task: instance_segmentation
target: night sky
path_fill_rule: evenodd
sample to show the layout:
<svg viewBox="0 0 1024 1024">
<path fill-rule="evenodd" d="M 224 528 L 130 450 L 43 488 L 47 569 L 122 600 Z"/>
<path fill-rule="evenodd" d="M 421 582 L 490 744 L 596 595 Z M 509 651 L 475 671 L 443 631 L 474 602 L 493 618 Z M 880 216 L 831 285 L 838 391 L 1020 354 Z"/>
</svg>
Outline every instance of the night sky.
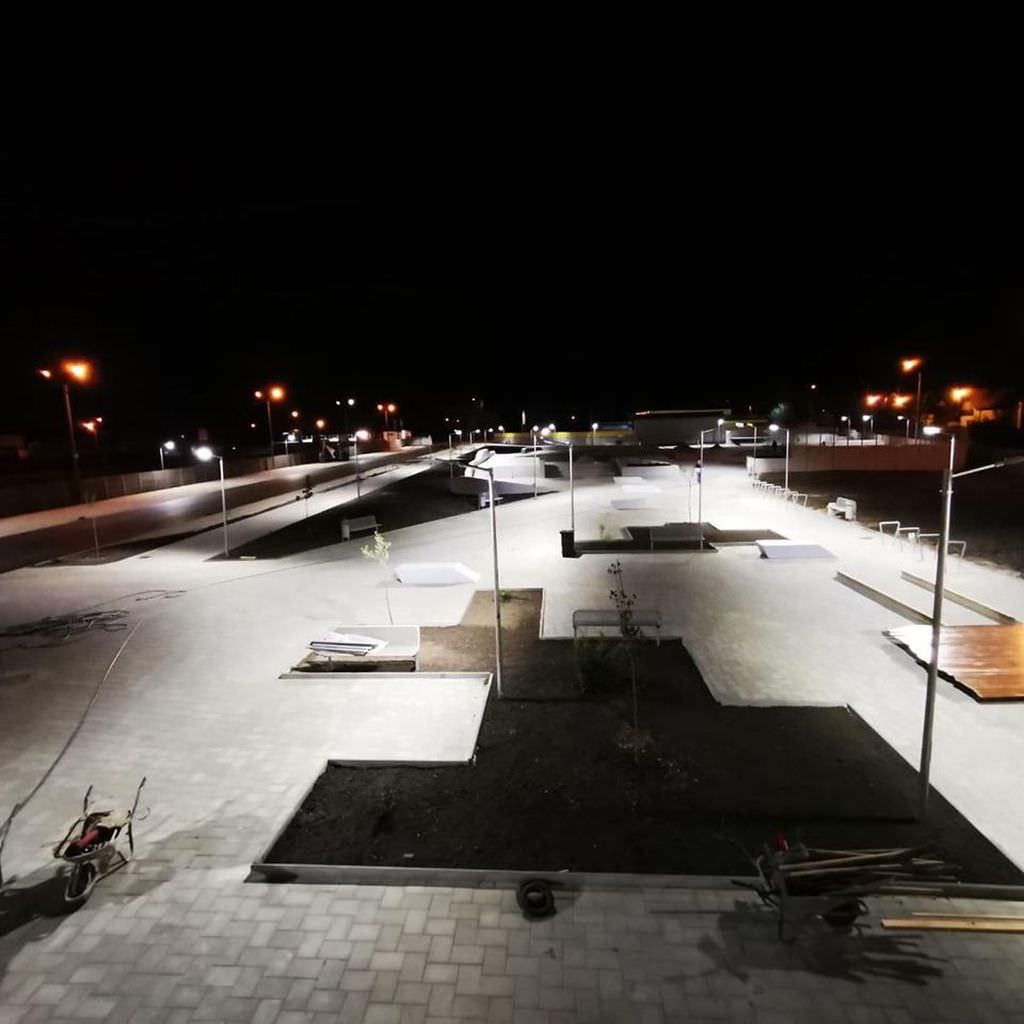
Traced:
<svg viewBox="0 0 1024 1024">
<path fill-rule="evenodd" d="M 918 353 L 929 359 L 925 381 L 1020 387 L 1024 367 L 1024 280 L 1014 220 L 1004 208 L 945 201 L 937 191 L 873 175 L 869 186 L 852 171 L 815 180 L 770 166 L 756 174 L 744 163 L 687 175 L 678 164 L 562 163 L 542 154 L 488 152 L 478 163 L 448 167 L 417 150 L 379 176 L 355 172 L 356 154 L 203 151 L 192 155 L 96 145 L 65 172 L 51 153 L 2 157 L 0 334 L 5 350 L 5 400 L 0 409 L 0 432 L 60 438 L 59 396 L 34 376 L 35 368 L 71 353 L 95 360 L 100 379 L 75 395 L 77 416 L 105 415 L 112 439 L 145 442 L 206 427 L 215 441 L 245 441 L 252 419 L 262 444 L 266 419 L 250 393 L 270 381 L 289 388 L 287 407 L 336 422 L 334 399 L 355 395 L 361 405 L 351 425 L 379 426 L 371 410 L 377 401 L 397 401 L 406 427 L 437 432 L 444 415 L 463 415 L 471 395 L 486 402 L 480 426 L 515 425 L 524 406 L 531 422 L 626 419 L 636 409 L 721 406 L 764 412 L 787 397 L 803 414 L 809 382 L 817 382 L 824 404 L 842 410 L 863 390 L 898 387 L 897 358 Z"/>
</svg>

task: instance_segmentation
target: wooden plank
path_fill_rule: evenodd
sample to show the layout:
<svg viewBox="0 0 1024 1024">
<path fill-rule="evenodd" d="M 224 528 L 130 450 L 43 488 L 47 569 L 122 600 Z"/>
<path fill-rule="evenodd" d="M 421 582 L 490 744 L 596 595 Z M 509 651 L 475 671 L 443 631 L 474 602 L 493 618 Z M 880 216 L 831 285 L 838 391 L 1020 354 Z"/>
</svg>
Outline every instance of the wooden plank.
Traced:
<svg viewBox="0 0 1024 1024">
<path fill-rule="evenodd" d="M 883 928 L 899 930 L 958 931 L 1015 933 L 1024 934 L 1024 918 L 980 917 L 923 917 L 901 918 L 883 918 L 881 922 Z"/>
</svg>

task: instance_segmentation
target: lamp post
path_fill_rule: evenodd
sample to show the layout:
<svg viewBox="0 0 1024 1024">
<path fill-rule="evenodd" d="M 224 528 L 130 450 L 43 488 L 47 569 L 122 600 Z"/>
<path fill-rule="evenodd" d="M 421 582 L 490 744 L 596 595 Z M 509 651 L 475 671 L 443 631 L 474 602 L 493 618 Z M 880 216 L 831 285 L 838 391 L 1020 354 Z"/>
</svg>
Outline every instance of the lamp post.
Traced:
<svg viewBox="0 0 1024 1024">
<path fill-rule="evenodd" d="M 904 373 L 912 373 L 916 370 L 917 378 L 915 416 L 915 423 L 914 432 L 916 441 L 921 435 L 921 407 L 923 359 L 919 357 L 903 358 L 900 363 L 901 368 Z"/>
<path fill-rule="evenodd" d="M 699 458 L 697 467 L 698 481 L 698 512 L 700 547 L 702 551 L 704 547 L 704 525 L 702 509 L 703 485 L 703 479 L 704 439 L 704 435 L 710 431 L 717 430 L 717 427 L 710 427 L 700 431 L 699 436 Z"/>
<path fill-rule="evenodd" d="M 354 397 L 347 397 L 344 403 L 339 399 L 335 401 L 336 406 L 343 407 L 344 423 L 344 429 L 346 436 L 349 434 L 349 410 L 357 404 Z"/>
<path fill-rule="evenodd" d="M 82 499 L 82 486 L 80 464 L 69 390 L 69 378 L 81 383 L 86 383 L 92 375 L 92 365 L 84 360 L 64 360 L 59 367 L 65 378 L 61 382 L 72 460 L 74 495 L 76 503 L 80 503 Z M 54 371 L 43 369 L 38 372 L 46 380 L 54 380 Z"/>
<path fill-rule="evenodd" d="M 931 652 L 928 668 L 920 769 L 920 814 L 923 818 L 928 812 L 930 783 L 930 768 L 934 720 L 934 711 L 938 674 L 946 558 L 950 535 L 953 482 L 957 478 L 1018 463 L 1024 462 L 1024 456 L 1017 456 L 957 473 L 953 472 L 955 456 L 955 436 L 949 438 L 948 459 L 943 478 L 940 534 L 937 555 L 932 617 Z"/>
<path fill-rule="evenodd" d="M 461 438 L 462 434 L 461 429 L 456 429 L 449 432 L 449 461 L 448 459 L 451 480 L 453 477 L 453 450 L 452 441 L 453 435 Z"/>
<path fill-rule="evenodd" d="M 494 591 L 495 628 L 496 681 L 498 699 L 502 699 L 503 695 L 502 681 L 503 653 L 500 587 L 496 518 L 496 508 L 494 488 L 494 469 L 478 465 L 471 468 L 475 471 L 482 471 L 488 475 L 488 490 L 490 511 Z M 441 462 L 445 461 L 434 456 L 427 456 L 431 461 Z"/>
<path fill-rule="evenodd" d="M 591 427 L 591 445 L 596 447 L 596 433 L 599 428 L 599 424 L 596 422 L 592 422 Z"/>
<path fill-rule="evenodd" d="M 274 436 L 272 418 L 271 402 L 275 401 L 279 402 L 284 400 L 285 396 L 285 391 L 283 387 L 277 385 L 273 385 L 263 390 L 255 390 L 254 397 L 259 400 L 265 400 L 268 426 L 268 440 L 270 448 L 270 455 L 273 456 L 274 452 Z"/>
<path fill-rule="evenodd" d="M 533 495 L 535 499 L 538 495 L 537 486 L 537 437 L 539 429 L 538 425 L 533 425 L 531 431 L 533 442 Z"/>
<path fill-rule="evenodd" d="M 165 470 L 165 452 L 173 452 L 177 446 L 173 440 L 167 440 L 159 448 L 161 470 Z"/>
<path fill-rule="evenodd" d="M 790 428 L 781 428 L 776 424 L 770 424 L 769 430 L 774 433 L 781 429 L 785 429 L 786 437 L 785 460 L 784 490 L 788 493 L 789 489 L 788 485 L 789 477 L 790 441 Z"/>
<path fill-rule="evenodd" d="M 897 415 L 897 421 L 904 421 L 905 425 L 905 440 L 909 441 L 910 422 L 909 418 L 903 415 Z"/>
<path fill-rule="evenodd" d="M 549 441 L 546 443 L 561 445 L 567 447 L 569 456 L 570 507 L 570 528 L 574 534 L 575 528 L 575 509 L 574 486 L 574 468 L 573 445 L 571 441 L 566 442 L 556 441 Z"/>
<path fill-rule="evenodd" d="M 872 436 L 874 442 L 876 439 L 873 423 L 873 414 L 862 414 L 862 422 L 866 423 L 868 424 L 868 428 Z"/>
<path fill-rule="evenodd" d="M 229 557 L 228 530 L 228 522 L 226 500 L 226 493 L 223 456 L 216 455 L 208 446 L 201 446 L 194 450 L 195 457 L 204 463 L 216 458 L 219 464 L 222 505 L 223 531 L 223 548 L 225 558 Z"/>
<path fill-rule="evenodd" d="M 365 430 L 358 430 L 352 435 L 352 439 L 354 446 L 354 457 L 356 464 L 356 485 L 357 499 L 360 499 L 360 477 L 359 464 L 358 441 L 369 439 L 369 432 Z"/>
</svg>

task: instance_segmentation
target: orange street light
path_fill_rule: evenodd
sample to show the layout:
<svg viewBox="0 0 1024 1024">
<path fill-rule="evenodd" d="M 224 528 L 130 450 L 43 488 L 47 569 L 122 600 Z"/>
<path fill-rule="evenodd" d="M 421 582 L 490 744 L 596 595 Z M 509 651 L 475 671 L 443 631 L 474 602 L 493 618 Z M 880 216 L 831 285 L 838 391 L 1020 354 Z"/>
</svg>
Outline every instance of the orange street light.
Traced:
<svg viewBox="0 0 1024 1024">
<path fill-rule="evenodd" d="M 951 388 L 950 392 L 951 396 L 955 402 L 962 402 L 972 394 L 972 388 L 962 386 Z"/>
<path fill-rule="evenodd" d="M 75 497 L 77 501 L 81 501 L 82 492 L 78 451 L 68 383 L 69 378 L 79 383 L 86 383 L 92 375 L 92 367 L 89 362 L 82 360 L 65 360 L 59 365 L 65 379 L 60 381 L 63 392 L 67 426 L 72 456 L 72 463 Z M 49 381 L 55 379 L 54 371 L 48 368 L 38 370 L 40 376 Z"/>
<path fill-rule="evenodd" d="M 66 374 L 80 383 L 88 381 L 92 374 L 92 367 L 87 361 L 66 361 L 62 363 L 62 368 Z"/>
<path fill-rule="evenodd" d="M 298 410 L 293 410 L 290 415 L 294 419 L 298 419 L 300 414 Z"/>
<path fill-rule="evenodd" d="M 326 426 L 326 421 L 323 419 L 318 419 L 314 422 L 318 430 L 323 430 Z"/>
<path fill-rule="evenodd" d="M 905 407 L 910 402 L 912 395 L 893 394 L 890 400 L 893 407 L 899 409 Z"/>
<path fill-rule="evenodd" d="M 285 396 L 285 392 L 284 388 L 278 385 L 273 385 L 264 389 L 254 391 L 254 399 L 265 401 L 266 405 L 268 428 L 268 436 L 270 455 L 273 456 L 274 452 L 274 433 L 272 421 L 271 401 L 282 401 Z"/>
<path fill-rule="evenodd" d="M 865 404 L 869 407 L 873 407 L 879 404 L 882 400 L 883 396 L 879 394 L 869 394 L 865 396 Z"/>
<path fill-rule="evenodd" d="M 900 362 L 902 372 L 907 373 L 917 372 L 916 406 L 914 435 L 916 439 L 920 436 L 922 377 L 923 358 L 919 357 L 910 357 L 908 358 L 903 358 Z"/>
<path fill-rule="evenodd" d="M 96 434 L 98 427 L 96 420 L 89 420 L 87 421 L 82 421 L 80 425 L 83 429 L 92 434 Z"/>
</svg>

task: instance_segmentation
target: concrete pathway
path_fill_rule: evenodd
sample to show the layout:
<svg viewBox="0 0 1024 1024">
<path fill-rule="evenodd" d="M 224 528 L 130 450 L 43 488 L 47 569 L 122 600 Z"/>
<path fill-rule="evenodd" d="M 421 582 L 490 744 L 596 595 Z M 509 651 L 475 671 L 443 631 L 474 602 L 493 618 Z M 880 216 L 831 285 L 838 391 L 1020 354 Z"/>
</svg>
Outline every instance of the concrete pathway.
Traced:
<svg viewBox="0 0 1024 1024">
<path fill-rule="evenodd" d="M 269 563 L 206 561 L 207 552 L 182 548 L 176 558 L 12 571 L 0 580 L 0 626 L 87 608 L 122 609 L 128 629 L 42 646 L 32 637 L 0 642 L 0 813 L 27 794 L 64 743 L 100 685 L 92 710 L 64 760 L 14 825 L 4 856 L 5 873 L 33 886 L 90 782 L 99 801 L 125 802 L 144 773 L 149 816 L 139 829 L 139 860 L 101 885 L 87 908 L 70 918 L 29 918 L 34 895 L 4 889 L 0 921 L 26 920 L 0 939 L 0 1023 L 47 1020 L 327 1022 L 481 1021 L 860 1020 L 1024 1020 L 1020 936 L 888 936 L 873 924 L 861 939 L 810 935 L 791 948 L 776 943 L 772 921 L 746 893 L 709 889 L 566 894 L 554 920 L 527 925 L 506 892 L 433 889 L 245 885 L 247 866 L 290 815 L 316 775 L 358 730 L 346 697 L 330 685 L 278 680 L 313 634 L 336 624 L 395 620 L 441 625 L 459 621 L 470 589 L 386 587 L 387 571 L 360 556 L 358 540 Z M 666 630 L 681 633 L 716 696 L 739 703 L 849 703 L 911 761 L 916 757 L 923 672 L 880 635 L 895 617 L 833 581 L 834 563 L 776 564 L 740 548 L 715 554 L 623 555 L 627 586 L 666 614 Z M 943 685 L 938 708 L 934 778 L 946 797 L 1023 864 L 1024 834 L 1012 809 L 1024 758 L 1024 735 L 1017 706 L 984 707 Z M 497 508 L 503 587 L 545 587 L 545 633 L 564 636 L 571 608 L 607 604 L 606 558 L 561 559 L 558 531 L 568 523 L 568 496 L 560 493 Z M 742 472 L 711 467 L 706 474 L 705 518 L 722 527 L 766 526 L 823 544 L 852 569 L 888 577 L 913 556 L 855 526 L 773 502 L 752 491 Z M 490 580 L 490 513 L 484 510 L 388 533 L 393 561 L 459 559 Z M 1022 582 L 1006 573 L 965 563 L 950 582 L 1024 618 Z M 577 490 L 577 518 L 592 528 L 609 509 L 613 486 L 595 481 Z M 393 728 L 429 739 L 443 719 L 413 723 L 411 713 Z M 879 904 L 875 914 L 908 908 Z"/>
</svg>

